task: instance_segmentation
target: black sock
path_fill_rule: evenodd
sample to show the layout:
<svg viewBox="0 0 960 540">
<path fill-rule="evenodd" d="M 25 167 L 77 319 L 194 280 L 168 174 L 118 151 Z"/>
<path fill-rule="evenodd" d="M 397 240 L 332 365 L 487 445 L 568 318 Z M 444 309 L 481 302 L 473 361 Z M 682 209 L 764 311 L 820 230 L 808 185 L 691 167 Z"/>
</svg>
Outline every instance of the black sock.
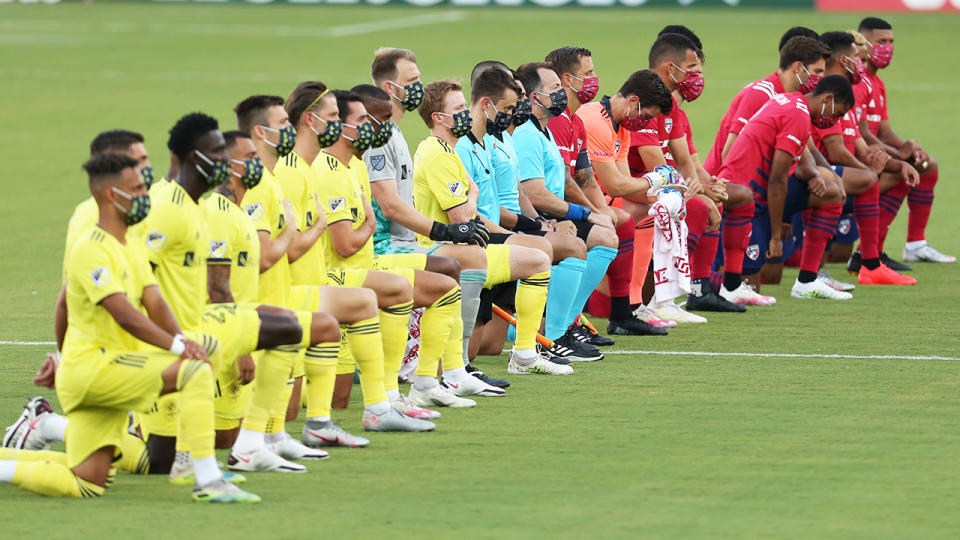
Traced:
<svg viewBox="0 0 960 540">
<path fill-rule="evenodd" d="M 629 296 L 623 297 L 611 297 L 611 311 L 610 320 L 621 321 L 631 318 L 631 314 Z"/>
<path fill-rule="evenodd" d="M 814 281 L 817 277 L 817 273 L 810 271 L 800 270 L 797 278 L 800 283 L 809 283 Z"/>
<path fill-rule="evenodd" d="M 723 285 L 726 290 L 731 291 L 735 290 L 741 285 L 742 281 L 741 275 L 738 273 L 725 272 L 724 274 Z"/>
<path fill-rule="evenodd" d="M 880 261 L 879 256 L 878 258 L 868 259 L 862 259 L 862 265 L 871 270 L 876 270 L 881 265 Z"/>
</svg>

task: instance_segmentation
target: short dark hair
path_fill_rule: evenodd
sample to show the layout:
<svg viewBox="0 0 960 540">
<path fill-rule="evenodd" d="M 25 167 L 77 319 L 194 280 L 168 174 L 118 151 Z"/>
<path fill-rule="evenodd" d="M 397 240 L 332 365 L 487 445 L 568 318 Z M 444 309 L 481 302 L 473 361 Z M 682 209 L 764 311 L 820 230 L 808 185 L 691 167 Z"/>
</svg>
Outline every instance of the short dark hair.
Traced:
<svg viewBox="0 0 960 540">
<path fill-rule="evenodd" d="M 475 85 L 478 78 L 482 73 L 492 68 L 499 68 L 511 73 L 511 69 L 505 64 L 503 62 L 491 60 L 481 61 L 475 65 L 471 73 L 471 87 Z"/>
<path fill-rule="evenodd" d="M 223 133 L 225 140 L 227 148 L 231 148 L 235 145 L 237 140 L 242 138 L 251 139 L 249 133 L 241 130 L 231 130 Z"/>
<path fill-rule="evenodd" d="M 267 111 L 271 106 L 284 106 L 284 101 L 282 97 L 273 95 L 253 95 L 240 102 L 234 109 L 237 119 L 239 130 L 249 133 L 255 125 L 267 125 Z"/>
<path fill-rule="evenodd" d="M 538 72 L 539 69 L 553 69 L 550 64 L 542 62 L 530 62 L 522 65 L 517 68 L 517 75 L 524 89 L 528 94 L 535 91 L 539 92 L 542 86 L 541 78 Z"/>
<path fill-rule="evenodd" d="M 113 152 L 126 153 L 131 144 L 144 142 L 144 137 L 139 133 L 131 131 L 119 129 L 115 129 L 102 132 L 97 135 L 90 144 L 90 156 L 106 152 Z"/>
<path fill-rule="evenodd" d="M 196 146 L 198 140 L 212 131 L 218 130 L 219 126 L 216 119 L 202 112 L 194 112 L 186 115 L 179 119 L 169 132 L 168 147 L 175 156 L 182 162 Z"/>
<path fill-rule="evenodd" d="M 806 66 L 820 59 L 826 59 L 830 57 L 831 53 L 829 47 L 818 39 L 802 36 L 795 36 L 788 40 L 784 47 L 780 50 L 780 68 L 785 69 L 795 62 L 799 61 Z"/>
<path fill-rule="evenodd" d="M 502 69 L 488 69 L 480 73 L 472 84 L 471 91 L 471 103 L 475 103 L 485 96 L 494 101 L 500 100 L 508 89 L 515 92 L 518 99 L 522 92 L 520 87 L 509 72 Z"/>
<path fill-rule="evenodd" d="M 892 30 L 892 26 L 886 21 L 877 17 L 865 17 L 860 23 L 858 29 L 860 32 L 877 30 Z"/>
<path fill-rule="evenodd" d="M 385 47 L 379 49 L 375 52 L 374 59 L 371 68 L 371 76 L 375 83 L 379 84 L 384 81 L 397 78 L 397 69 L 396 64 L 401 59 L 405 59 L 415 63 L 417 62 L 415 54 L 411 51 L 407 49 Z"/>
<path fill-rule="evenodd" d="M 591 51 L 582 47 L 570 46 L 566 46 L 554 50 L 547 54 L 544 61 L 560 76 L 566 73 L 573 73 L 579 66 L 583 56 L 592 57 Z"/>
<path fill-rule="evenodd" d="M 855 99 L 850 81 L 845 76 L 839 75 L 831 75 L 824 78 L 818 83 L 813 91 L 814 95 L 821 95 L 825 93 L 832 93 L 836 102 L 844 105 L 851 106 L 855 105 Z"/>
<path fill-rule="evenodd" d="M 820 35 L 820 41 L 830 48 L 831 56 L 835 55 L 842 50 L 847 50 L 855 44 L 855 38 L 847 32 L 843 31 L 828 31 Z"/>
<path fill-rule="evenodd" d="M 338 89 L 331 92 L 335 97 L 337 102 L 339 119 L 343 122 L 347 122 L 347 117 L 350 112 L 350 103 L 363 103 L 363 99 L 357 94 L 347 90 Z"/>
<path fill-rule="evenodd" d="M 637 96 L 640 100 L 641 107 L 656 106 L 660 108 L 663 115 L 668 115 L 672 110 L 673 100 L 670 92 L 656 73 L 650 70 L 641 70 L 631 74 L 618 91 L 621 96 L 626 97 L 633 95 Z"/>
<path fill-rule="evenodd" d="M 780 39 L 778 51 L 782 50 L 788 41 L 792 38 L 798 36 L 802 36 L 815 39 L 819 39 L 819 34 L 813 30 L 809 28 L 801 26 L 796 26 L 787 30 Z"/>
<path fill-rule="evenodd" d="M 315 81 L 308 81 L 298 84 L 288 97 L 285 103 L 285 109 L 289 117 L 291 122 L 294 126 L 298 125 L 303 114 L 307 112 L 318 104 L 322 95 L 327 92 L 327 87 L 323 82 Z"/>
<path fill-rule="evenodd" d="M 390 96 L 387 92 L 375 86 L 368 84 L 361 84 L 350 89 L 351 92 L 361 97 L 365 103 L 374 100 L 385 101 L 389 102 Z"/>
<path fill-rule="evenodd" d="M 124 169 L 137 167 L 137 161 L 131 158 L 125 154 L 113 152 L 105 152 L 92 155 L 82 166 L 88 175 L 90 184 L 93 185 L 95 182 L 120 175 Z"/>
<path fill-rule="evenodd" d="M 669 33 L 681 34 L 689 38 L 695 45 L 699 49 L 703 49 L 702 43 L 698 36 L 689 28 L 683 25 L 667 25 L 658 34 L 658 36 Z"/>
<path fill-rule="evenodd" d="M 684 35 L 673 33 L 666 33 L 658 36 L 651 47 L 648 59 L 650 69 L 669 58 L 672 59 L 682 58 L 689 49 L 698 54 L 699 49 L 691 39 Z"/>
</svg>

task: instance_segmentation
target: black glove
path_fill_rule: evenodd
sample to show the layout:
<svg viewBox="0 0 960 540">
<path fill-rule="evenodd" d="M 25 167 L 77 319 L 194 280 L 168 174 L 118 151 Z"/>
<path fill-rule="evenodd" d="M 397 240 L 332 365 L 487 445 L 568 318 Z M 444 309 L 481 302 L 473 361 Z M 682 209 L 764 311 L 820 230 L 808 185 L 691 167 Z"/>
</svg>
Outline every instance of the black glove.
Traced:
<svg viewBox="0 0 960 540">
<path fill-rule="evenodd" d="M 482 223 L 474 221 L 460 223 L 446 224 L 438 222 L 434 222 L 429 238 L 435 241 L 445 241 L 462 244 L 467 244 L 478 245 L 482 247 L 486 247 L 489 237 L 489 233 Z"/>
</svg>

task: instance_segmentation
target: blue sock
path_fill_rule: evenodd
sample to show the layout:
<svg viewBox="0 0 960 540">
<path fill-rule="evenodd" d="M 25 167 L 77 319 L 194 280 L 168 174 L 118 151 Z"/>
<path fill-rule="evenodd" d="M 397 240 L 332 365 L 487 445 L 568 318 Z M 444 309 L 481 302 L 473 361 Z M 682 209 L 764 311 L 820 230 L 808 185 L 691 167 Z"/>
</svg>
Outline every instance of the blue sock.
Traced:
<svg viewBox="0 0 960 540">
<path fill-rule="evenodd" d="M 605 275 L 609 266 L 618 253 L 618 249 L 602 246 L 596 246 L 588 250 L 585 267 L 580 285 L 573 303 L 568 318 L 571 322 L 580 314 L 590 295 L 597 287 Z"/>
<path fill-rule="evenodd" d="M 563 336 L 571 321 L 568 317 L 580 285 L 587 264 L 585 260 L 574 258 L 565 258 L 556 265 L 552 266 L 546 304 L 546 311 L 545 334 L 548 339 L 556 340 Z"/>
</svg>

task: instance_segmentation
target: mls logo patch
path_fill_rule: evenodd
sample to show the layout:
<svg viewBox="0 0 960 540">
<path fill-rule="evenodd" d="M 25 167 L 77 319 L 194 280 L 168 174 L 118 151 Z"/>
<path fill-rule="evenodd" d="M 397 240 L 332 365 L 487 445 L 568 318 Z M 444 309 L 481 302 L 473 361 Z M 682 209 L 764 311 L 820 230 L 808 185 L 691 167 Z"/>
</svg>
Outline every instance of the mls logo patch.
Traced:
<svg viewBox="0 0 960 540">
<path fill-rule="evenodd" d="M 448 187 L 453 196 L 463 196 L 463 187 L 462 182 L 458 181 L 454 182 L 449 182 Z"/>
<path fill-rule="evenodd" d="M 158 250 L 165 244 L 166 236 L 161 233 L 154 231 L 152 231 L 148 234 L 146 243 L 148 247 L 154 250 Z"/>
<path fill-rule="evenodd" d="M 838 224 L 838 231 L 841 235 L 845 235 L 849 233 L 851 229 L 851 224 L 849 219 L 842 219 Z"/>
<path fill-rule="evenodd" d="M 753 244 L 746 249 L 745 254 L 750 260 L 757 261 L 759 257 L 760 252 L 759 245 Z"/>
<path fill-rule="evenodd" d="M 370 161 L 371 169 L 375 171 L 381 171 L 385 167 L 385 163 L 386 159 L 384 155 L 374 155 L 370 157 Z"/>
<path fill-rule="evenodd" d="M 91 277 L 95 285 L 102 286 L 110 282 L 110 275 L 109 271 L 107 267 L 101 267 L 96 269 L 91 272 Z"/>
<path fill-rule="evenodd" d="M 673 122 L 672 118 L 666 118 L 664 125 L 665 129 L 668 134 L 672 132 Z"/>
<path fill-rule="evenodd" d="M 328 201 L 329 208 L 331 212 L 335 212 L 342 209 L 345 205 L 345 198 L 333 198 Z"/>
<path fill-rule="evenodd" d="M 217 241 L 213 240 L 215 241 L 210 241 L 210 258 L 225 258 L 227 247 L 227 243 L 222 241 Z"/>
<path fill-rule="evenodd" d="M 258 221 L 263 215 L 263 209 L 261 203 L 254 203 L 256 204 L 247 205 L 245 209 L 249 217 L 254 221 Z"/>
<path fill-rule="evenodd" d="M 239 267 L 245 267 L 247 263 L 248 257 L 248 256 L 247 252 L 243 251 L 238 254 L 237 263 Z"/>
</svg>

